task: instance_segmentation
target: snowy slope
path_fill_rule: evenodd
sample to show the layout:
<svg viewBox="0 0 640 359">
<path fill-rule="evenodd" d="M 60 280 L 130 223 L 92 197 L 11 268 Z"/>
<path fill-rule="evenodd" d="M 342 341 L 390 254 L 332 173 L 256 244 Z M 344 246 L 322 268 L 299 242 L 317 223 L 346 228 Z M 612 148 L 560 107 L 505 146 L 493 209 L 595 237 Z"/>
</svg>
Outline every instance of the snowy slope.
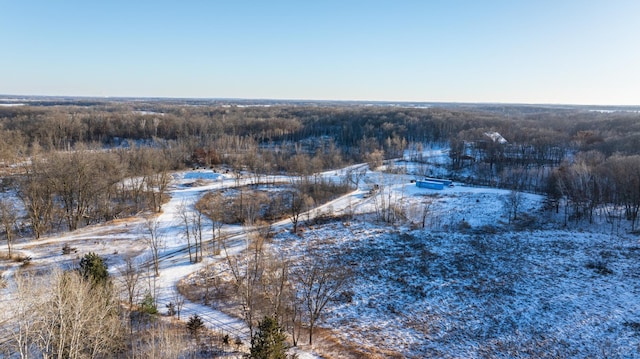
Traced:
<svg viewBox="0 0 640 359">
<path fill-rule="evenodd" d="M 579 223 L 568 229 L 561 229 L 553 214 L 541 212 L 542 196 L 524 195 L 520 209 L 525 226 L 510 226 L 504 205 L 508 191 L 458 185 L 441 191 L 418 188 L 410 181 L 417 176 L 366 171 L 357 190 L 312 211 L 305 219 L 324 212 L 345 215 L 341 221 L 309 227 L 302 236 L 289 234 L 290 223 L 286 220 L 274 226 L 278 230 L 271 249 L 297 259 L 311 245 L 326 253 L 354 272 L 348 291 L 352 301 L 332 301 L 321 325 L 332 330 L 340 340 L 371 354 L 396 353 L 400 357 L 575 357 L 640 357 L 640 244 L 636 235 L 611 233 Z M 84 228 L 70 233 L 15 245 L 16 250 L 33 258 L 32 266 L 73 266 L 89 250 L 106 257 L 112 273 L 116 275 L 124 255 L 133 254 L 139 262 L 149 261 L 143 218 L 133 218 Z M 175 283 L 209 263 L 220 261 L 222 257 L 210 257 L 204 263 L 190 265 L 178 219 L 181 203 L 190 203 L 207 192 L 251 182 L 251 178 L 237 179 L 231 176 L 201 170 L 176 173 L 170 189 L 171 200 L 163 206 L 163 212 L 158 218 L 163 240 L 160 276 L 154 281 L 160 310 L 175 297 Z M 198 312 L 210 327 L 249 340 L 243 321 L 197 303 L 186 303 L 182 318 Z M 238 253 L 245 245 L 241 229 L 228 227 L 230 252 Z M 379 213 L 392 202 L 405 215 L 392 223 L 382 222 Z M 11 288 L 0 289 L 0 306 L 10 306 Z M 61 255 L 61 249 L 65 242 L 78 249 L 77 254 Z M 339 180 L 346 170 L 328 172 L 321 175 Z M 444 161 L 445 151 L 431 150 L 435 162 Z M 10 277 L 13 269 L 3 263 L 6 277 Z M 372 196 L 365 195 L 377 185 L 380 189 Z M 311 358 L 316 354 L 300 352 L 302 358 Z M 363 171 L 366 166 L 360 165 L 348 170 Z M 276 180 L 291 181 L 287 176 L 279 176 Z M 151 288 L 153 278 L 146 282 Z"/>
</svg>

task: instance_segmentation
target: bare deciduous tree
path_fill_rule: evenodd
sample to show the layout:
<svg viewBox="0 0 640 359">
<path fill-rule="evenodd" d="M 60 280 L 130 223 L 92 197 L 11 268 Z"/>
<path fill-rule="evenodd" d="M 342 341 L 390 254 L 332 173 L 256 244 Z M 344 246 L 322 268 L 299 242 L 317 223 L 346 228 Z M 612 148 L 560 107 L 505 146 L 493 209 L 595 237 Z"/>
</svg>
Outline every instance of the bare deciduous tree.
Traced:
<svg viewBox="0 0 640 359">
<path fill-rule="evenodd" d="M 289 274 L 290 269 L 288 260 L 284 258 L 277 258 L 271 255 L 266 255 L 264 262 L 264 269 L 260 279 L 263 296 L 265 300 L 263 312 L 270 313 L 276 318 L 279 323 L 283 323 L 287 322 L 287 315 L 289 311 L 288 306 L 291 304 L 289 300 L 292 289 L 290 285 Z"/>
<path fill-rule="evenodd" d="M 345 177 L 348 182 L 352 184 L 357 189 L 359 185 L 361 180 L 363 179 L 366 174 L 366 168 L 349 168 L 346 173 Z"/>
<path fill-rule="evenodd" d="M 187 245 L 189 254 L 190 262 L 201 262 L 203 259 L 203 234 L 204 230 L 203 213 L 193 202 L 188 203 L 183 201 L 180 205 L 178 209 L 180 220 L 183 227 L 183 234 L 187 241 Z"/>
<path fill-rule="evenodd" d="M 524 197 L 523 193 L 518 191 L 514 189 L 509 192 L 505 197 L 503 202 L 504 204 L 505 211 L 508 217 L 509 223 L 510 224 L 518 219 L 518 216 Z"/>
<path fill-rule="evenodd" d="M 173 289 L 172 292 L 173 301 L 171 302 L 174 304 L 177 317 L 178 320 L 180 320 L 181 312 L 184 306 L 185 300 L 184 298 L 177 290 Z"/>
<path fill-rule="evenodd" d="M 203 213 L 208 218 L 212 221 L 212 241 L 211 246 L 213 255 L 217 255 L 221 252 L 222 234 L 222 228 L 224 224 L 225 212 L 226 209 L 224 203 L 222 195 L 219 193 L 211 193 L 204 197 L 202 201 L 198 202 L 197 209 Z"/>
<path fill-rule="evenodd" d="M 371 170 L 374 170 L 381 166 L 382 166 L 384 158 L 384 151 L 380 150 L 376 150 L 371 152 L 366 155 L 366 160 Z"/>
<path fill-rule="evenodd" d="M 293 190 L 289 192 L 289 201 L 290 219 L 293 225 L 293 232 L 297 233 L 300 217 L 304 211 L 308 209 L 313 200 L 307 195 L 297 190 Z"/>
<path fill-rule="evenodd" d="M 170 183 L 171 177 L 169 172 L 170 164 L 166 158 L 162 156 L 154 156 L 153 160 L 150 164 L 150 168 L 146 169 L 150 172 L 145 177 L 146 182 L 145 185 L 150 198 L 150 208 L 155 212 L 161 212 L 165 198 L 165 194 Z"/>
<path fill-rule="evenodd" d="M 11 340 L 8 344 L 10 351 L 19 354 L 20 358 L 29 358 L 33 352 L 37 350 L 38 346 L 38 331 L 41 326 L 42 317 L 38 314 L 41 309 L 42 304 L 40 300 L 44 295 L 43 291 L 48 288 L 40 279 L 28 273 L 19 273 L 14 276 L 16 288 L 15 295 L 13 299 L 13 305 L 8 308 L 12 317 L 12 321 L 15 325 L 11 333 Z"/>
<path fill-rule="evenodd" d="M 191 213 L 191 232 L 194 239 L 195 245 L 195 261 L 200 262 L 204 259 L 203 254 L 203 236 L 204 224 L 202 220 L 202 213 L 199 211 L 194 209 Z"/>
<path fill-rule="evenodd" d="M 248 235 L 246 249 L 244 253 L 237 256 L 233 256 L 229 253 L 225 244 L 223 242 L 223 247 L 228 266 L 234 278 L 234 283 L 236 291 L 240 298 L 243 316 L 249 328 L 252 337 L 257 318 L 259 319 L 257 300 L 260 290 L 261 278 L 264 268 L 264 253 L 263 249 L 264 239 L 255 233 Z"/>
<path fill-rule="evenodd" d="M 130 309 L 133 308 L 134 303 L 136 303 L 139 295 L 139 281 L 140 283 L 141 270 L 139 266 L 131 256 L 126 256 L 124 259 L 124 264 L 119 270 L 120 277 L 120 281 L 125 290 L 126 294 L 127 303 Z"/>
<path fill-rule="evenodd" d="M 298 292 L 299 298 L 306 310 L 307 319 L 309 328 L 309 344 L 312 345 L 314 330 L 320 319 L 328 302 L 342 291 L 346 284 L 349 276 L 347 271 L 332 264 L 325 257 L 315 255 L 314 255 L 293 271 L 293 276 Z"/>
<path fill-rule="evenodd" d="M 423 204 L 422 217 L 421 215 L 422 224 L 422 228 L 425 228 L 426 223 L 426 219 L 428 216 L 429 215 L 432 203 L 432 201 L 430 200 L 425 200 Z"/>
<path fill-rule="evenodd" d="M 4 233 L 5 238 L 7 242 L 8 257 L 11 257 L 12 243 L 17 223 L 17 211 L 14 205 L 9 201 L 5 199 L 0 199 L 0 228 Z"/>
<path fill-rule="evenodd" d="M 117 351 L 121 342 L 122 327 L 118 313 L 118 305 L 111 287 L 107 285 L 94 285 L 74 271 L 64 272 L 57 269 L 39 281 L 28 277 L 18 279 L 18 296 L 23 304 L 14 308 L 17 314 L 19 330 L 13 341 L 18 351 L 26 358 L 32 355 L 53 358 L 92 358 L 108 356 Z"/>
<path fill-rule="evenodd" d="M 183 235 L 187 242 L 187 246 L 189 257 L 190 262 L 192 263 L 194 262 L 193 258 L 191 240 L 191 233 L 189 217 L 189 205 L 186 201 L 182 201 L 179 206 L 177 210 L 180 221 L 183 228 Z M 197 249 L 196 251 L 196 257 L 197 255 Z"/>
<path fill-rule="evenodd" d="M 41 235 L 45 233 L 51 224 L 53 209 L 53 195 L 52 188 L 48 185 L 46 177 L 43 174 L 41 159 L 33 158 L 31 165 L 25 168 L 25 173 L 21 178 L 19 182 L 17 195 L 23 203 L 27 213 L 33 234 L 35 239 L 39 239 Z"/>
<path fill-rule="evenodd" d="M 161 248 L 164 246 L 164 238 L 163 234 L 160 229 L 160 224 L 157 217 L 149 217 L 145 220 L 144 227 L 147 235 L 144 237 L 145 241 L 149 247 L 151 253 L 153 265 L 155 276 L 159 276 L 159 256 Z"/>
</svg>

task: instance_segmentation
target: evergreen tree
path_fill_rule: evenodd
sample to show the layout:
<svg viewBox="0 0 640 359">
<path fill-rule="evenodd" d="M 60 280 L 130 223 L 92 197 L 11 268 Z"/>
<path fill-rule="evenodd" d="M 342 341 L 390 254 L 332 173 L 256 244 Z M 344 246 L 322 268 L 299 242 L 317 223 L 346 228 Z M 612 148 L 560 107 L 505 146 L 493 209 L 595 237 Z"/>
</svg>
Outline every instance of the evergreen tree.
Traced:
<svg viewBox="0 0 640 359">
<path fill-rule="evenodd" d="M 147 291 L 144 296 L 143 300 L 140 304 L 140 311 L 143 313 L 150 315 L 154 315 L 158 314 L 157 306 L 156 305 L 153 297 L 150 292 Z"/>
<path fill-rule="evenodd" d="M 204 328 L 204 323 L 200 317 L 196 314 L 193 315 L 189 317 L 189 321 L 187 323 L 187 329 L 189 332 L 196 340 L 199 344 L 199 339 L 200 333 Z"/>
<path fill-rule="evenodd" d="M 251 341 L 251 358 L 262 359 L 286 359 L 286 353 L 287 347 L 285 343 L 286 336 L 274 317 L 265 316 L 263 320 L 259 323 L 257 331 Z"/>
<path fill-rule="evenodd" d="M 85 255 L 80 261 L 79 266 L 79 271 L 82 277 L 94 284 L 98 284 L 102 285 L 107 283 L 109 278 L 108 267 L 105 262 L 103 258 L 95 253 L 91 252 Z"/>
</svg>

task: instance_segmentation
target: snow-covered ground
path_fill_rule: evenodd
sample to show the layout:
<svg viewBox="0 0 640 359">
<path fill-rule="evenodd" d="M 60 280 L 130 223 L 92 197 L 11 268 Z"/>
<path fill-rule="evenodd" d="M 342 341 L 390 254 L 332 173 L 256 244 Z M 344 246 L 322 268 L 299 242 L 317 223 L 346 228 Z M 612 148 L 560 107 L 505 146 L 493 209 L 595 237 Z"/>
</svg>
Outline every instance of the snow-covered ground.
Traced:
<svg viewBox="0 0 640 359">
<path fill-rule="evenodd" d="M 390 166 L 403 171 L 371 172 L 361 165 L 321 174 L 338 180 L 346 173 L 365 173 L 358 179 L 359 189 L 312 211 L 305 219 L 321 213 L 347 214 L 342 220 L 308 228 L 303 235 L 294 235 L 284 229 L 291 225 L 285 220 L 274 226 L 278 231 L 271 248 L 295 259 L 311 245 L 329 254 L 351 269 L 353 277 L 347 290 L 351 301 L 331 301 L 321 326 L 330 329 L 339 340 L 373 356 L 424 357 L 478 358 L 483 357 L 640 357 L 640 244 L 636 234 L 614 234 L 583 224 L 563 230 L 553 214 L 541 211 L 543 197 L 527 194 L 521 199 L 519 227 L 510 223 L 504 207 L 509 191 L 456 185 L 441 191 L 419 188 L 411 181 L 425 168 L 405 161 Z M 163 241 L 159 278 L 145 282 L 155 290 L 159 309 L 174 299 L 177 282 L 211 262 L 222 261 L 222 257 L 208 257 L 204 263 L 191 264 L 185 250 L 178 217 L 182 203 L 192 203 L 204 193 L 251 182 L 251 178 L 240 179 L 208 170 L 176 172 L 170 191 L 171 200 L 165 204 L 158 221 Z M 144 218 L 132 218 L 84 228 L 74 232 L 15 245 L 15 249 L 32 258 L 32 266 L 73 266 L 85 253 L 92 251 L 106 257 L 114 277 L 125 255 L 134 255 L 139 262 L 150 260 L 145 238 Z M 198 313 L 210 327 L 248 341 L 248 331 L 241 319 L 232 317 L 199 303 L 186 303 L 180 317 Z M 242 229 L 229 226 L 229 251 L 239 253 L 245 246 Z M 439 164 L 446 161 L 446 150 L 432 149 L 424 157 L 432 156 L 431 172 L 440 173 Z M 382 213 L 391 202 L 401 213 L 393 223 L 384 222 Z M 0 306 L 10 306 L 12 285 L 0 291 Z M 61 250 L 64 243 L 77 248 L 77 253 L 63 256 Z M 3 264 L 4 277 L 9 277 L 18 264 Z M 300 358 L 318 357 L 313 352 L 299 351 Z M 293 179 L 281 176 L 276 180 L 289 181 Z"/>
<path fill-rule="evenodd" d="M 352 268 L 353 273 L 348 290 L 352 296 L 352 302 L 331 302 L 325 323 L 346 341 L 375 353 L 382 348 L 398 352 L 401 357 L 510 357 L 515 356 L 542 357 L 555 353 L 560 357 L 639 357 L 640 333 L 639 269 L 640 249 L 637 238 L 613 238 L 607 234 L 553 230 L 499 233 L 488 235 L 442 231 L 438 232 L 400 228 L 393 230 L 379 224 L 365 221 L 351 221 L 348 225 L 336 223 L 320 227 L 302 237 L 280 233 L 275 245 L 290 256 L 297 256 L 311 241 L 322 242 L 316 249 Z"/>
</svg>

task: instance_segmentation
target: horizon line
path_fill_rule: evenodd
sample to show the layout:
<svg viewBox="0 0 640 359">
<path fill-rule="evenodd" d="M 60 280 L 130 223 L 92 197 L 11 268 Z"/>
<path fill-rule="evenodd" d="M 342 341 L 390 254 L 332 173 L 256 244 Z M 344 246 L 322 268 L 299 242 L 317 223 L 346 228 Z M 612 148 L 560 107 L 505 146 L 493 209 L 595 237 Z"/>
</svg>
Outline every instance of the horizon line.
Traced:
<svg viewBox="0 0 640 359">
<path fill-rule="evenodd" d="M 37 98 L 46 99 L 54 99 L 119 100 L 148 100 L 152 101 L 165 100 L 183 100 L 245 102 L 255 101 L 284 102 L 335 103 L 349 103 L 366 104 L 370 103 L 377 104 L 434 104 L 441 105 L 445 104 L 450 105 L 491 105 L 514 106 L 551 106 L 556 107 L 560 106 L 579 107 L 636 107 L 640 108 L 640 105 L 620 104 L 588 104 L 566 103 L 523 102 L 477 101 L 429 101 L 407 100 L 374 100 L 336 99 L 272 98 L 214 97 L 183 97 L 161 96 L 108 96 L 86 95 L 46 95 L 0 94 L 0 101 Z"/>
</svg>

